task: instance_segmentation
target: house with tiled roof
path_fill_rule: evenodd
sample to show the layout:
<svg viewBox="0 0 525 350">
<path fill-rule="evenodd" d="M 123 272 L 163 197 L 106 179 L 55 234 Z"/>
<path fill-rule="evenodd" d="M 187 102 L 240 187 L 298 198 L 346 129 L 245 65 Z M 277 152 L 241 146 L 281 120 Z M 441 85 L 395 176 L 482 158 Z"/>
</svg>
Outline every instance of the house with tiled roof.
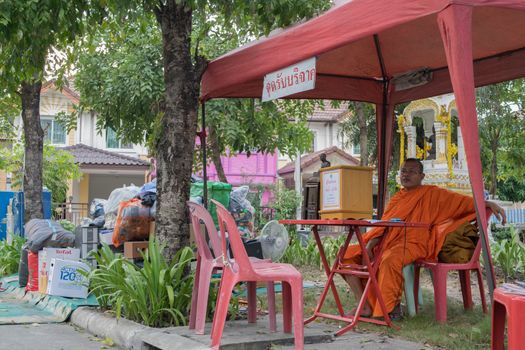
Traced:
<svg viewBox="0 0 525 350">
<path fill-rule="evenodd" d="M 134 184 L 139 186 L 145 183 L 145 173 L 150 169 L 150 163 L 135 156 L 128 155 L 100 148 L 93 147 L 80 143 L 74 145 L 61 148 L 67 151 L 75 157 L 75 162 L 79 165 L 83 176 L 80 181 L 73 181 L 71 192 L 74 202 L 76 198 L 79 203 L 88 203 L 95 198 L 107 198 L 113 189 L 121 187 L 124 185 Z"/>
<path fill-rule="evenodd" d="M 88 204 L 93 198 L 107 198 L 113 189 L 127 185 L 134 184 L 140 186 L 144 184 L 151 164 L 147 160 L 147 151 L 144 146 L 122 142 L 112 129 L 97 130 L 97 114 L 91 111 L 83 111 L 78 113 L 75 129 L 67 133 L 64 127 L 55 120 L 58 114 L 65 113 L 70 114 L 80 99 L 78 94 L 73 88 L 65 86 L 60 89 L 51 81 L 42 85 L 40 107 L 41 125 L 44 131 L 45 141 L 56 147 L 61 148 L 71 153 L 79 165 L 82 172 L 82 178 L 70 184 L 68 198 L 74 203 Z M 10 190 L 10 183 L 9 174 L 0 174 L 0 180 L 5 179 L 5 181 L 0 181 L 0 190 Z M 16 131 L 20 140 L 22 135 L 22 123 L 21 118 L 17 117 L 14 122 Z"/>
<path fill-rule="evenodd" d="M 349 165 L 354 166 L 359 165 L 359 160 L 336 146 L 332 146 L 327 148 L 303 155 L 300 160 L 301 173 L 303 182 L 313 176 L 315 172 L 318 172 L 321 167 L 320 155 L 324 153 L 326 156 L 326 160 L 329 161 L 331 166 L 342 165 Z M 291 161 L 278 170 L 278 174 L 284 181 L 286 187 L 290 188 L 294 188 L 294 180 L 295 162 Z"/>
<path fill-rule="evenodd" d="M 317 107 L 307 120 L 309 128 L 313 134 L 313 138 L 311 147 L 308 153 L 315 152 L 335 146 L 353 157 L 359 158 L 360 151 L 358 144 L 347 148 L 343 147 L 345 142 L 340 134 L 340 123 L 345 119 L 349 117 L 351 112 L 348 109 L 348 102 L 342 102 L 336 107 L 332 106 L 330 101 L 324 101 L 322 106 Z M 280 155 L 279 158 L 278 168 L 280 169 L 290 162 L 290 158 Z"/>
</svg>

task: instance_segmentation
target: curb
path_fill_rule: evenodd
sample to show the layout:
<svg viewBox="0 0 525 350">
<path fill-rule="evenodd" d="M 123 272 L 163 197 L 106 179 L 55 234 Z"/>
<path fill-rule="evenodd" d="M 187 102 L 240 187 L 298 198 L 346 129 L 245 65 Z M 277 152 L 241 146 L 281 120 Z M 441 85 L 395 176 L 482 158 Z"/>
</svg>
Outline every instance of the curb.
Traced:
<svg viewBox="0 0 525 350">
<path fill-rule="evenodd" d="M 125 349 L 132 350 L 145 350 L 158 349 L 169 350 L 173 349 L 198 350 L 204 350 L 209 348 L 190 339 L 174 334 L 165 334 L 163 331 L 156 328 L 148 327 L 122 318 L 118 319 L 88 307 L 79 307 L 71 315 L 70 322 L 75 325 L 86 330 L 90 333 L 101 338 L 109 337 L 117 345 Z"/>
</svg>

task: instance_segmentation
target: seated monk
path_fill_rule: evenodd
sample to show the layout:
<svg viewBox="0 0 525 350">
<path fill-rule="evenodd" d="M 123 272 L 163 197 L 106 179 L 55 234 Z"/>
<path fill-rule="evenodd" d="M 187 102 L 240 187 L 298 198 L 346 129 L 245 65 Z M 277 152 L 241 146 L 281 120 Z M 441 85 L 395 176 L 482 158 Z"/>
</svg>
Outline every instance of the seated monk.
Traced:
<svg viewBox="0 0 525 350">
<path fill-rule="evenodd" d="M 397 218 L 407 222 L 425 223 L 430 225 L 430 229 L 418 228 L 391 228 L 384 242 L 384 248 L 378 270 L 377 280 L 386 308 L 389 313 L 399 304 L 403 291 L 404 280 L 402 270 L 405 265 L 411 264 L 418 259 L 425 259 L 436 260 L 447 234 L 455 230 L 466 221 L 472 221 L 476 216 L 473 197 L 467 196 L 434 186 L 421 185 L 425 175 L 423 171 L 423 164 L 417 159 L 411 158 L 406 160 L 400 171 L 400 178 L 403 189 L 392 197 L 381 219 L 386 220 Z M 369 257 L 374 257 L 374 248 L 379 242 L 385 228 L 378 227 L 371 230 L 363 236 Z M 372 290 L 362 312 L 363 316 L 383 317 L 382 311 Z M 345 253 L 343 263 L 350 264 L 362 264 L 361 248 L 357 245 L 351 245 Z M 355 276 L 343 275 L 358 300 L 361 298 L 366 280 Z M 486 206 L 505 223 L 506 219 L 504 209 L 495 203 L 486 201 Z"/>
</svg>

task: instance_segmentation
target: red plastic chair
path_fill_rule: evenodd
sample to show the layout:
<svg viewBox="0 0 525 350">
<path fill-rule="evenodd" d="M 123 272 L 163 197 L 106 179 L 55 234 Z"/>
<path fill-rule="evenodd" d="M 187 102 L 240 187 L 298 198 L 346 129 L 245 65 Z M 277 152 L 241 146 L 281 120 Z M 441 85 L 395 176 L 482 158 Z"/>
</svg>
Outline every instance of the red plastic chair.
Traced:
<svg viewBox="0 0 525 350">
<path fill-rule="evenodd" d="M 249 260 L 234 219 L 226 208 L 216 201 L 212 200 L 216 205 L 221 235 L 222 252 L 226 252 L 226 232 L 227 232 L 235 261 L 229 260 L 227 256 L 223 254 L 224 262 L 224 268 L 212 328 L 212 349 L 219 349 L 231 296 L 234 286 L 241 281 L 255 282 L 260 281 L 281 281 L 283 293 L 283 327 L 285 333 L 290 333 L 292 326 L 292 315 L 293 313 L 294 326 L 295 348 L 302 350 L 304 345 L 303 322 L 303 286 L 302 275 L 292 265 L 276 263 L 264 264 L 254 264 Z"/>
<path fill-rule="evenodd" d="M 436 320 L 440 323 L 446 323 L 447 319 L 447 276 L 449 271 L 454 270 L 458 270 L 462 292 L 464 309 L 472 309 L 473 305 L 470 281 L 470 271 L 476 271 L 477 275 L 481 298 L 483 312 L 487 314 L 487 308 L 484 290 L 481 268 L 479 260 L 481 249 L 481 237 L 477 244 L 472 257 L 468 263 L 458 264 L 444 263 L 440 263 L 433 261 L 419 260 L 415 262 L 414 295 L 418 295 L 419 289 L 419 280 L 420 268 L 427 268 L 431 270 L 434 289 L 434 299 Z M 487 217 L 487 222 L 492 212 L 487 209 L 486 213 Z M 415 300 L 416 312 L 418 311 L 418 304 Z"/>
<path fill-rule="evenodd" d="M 501 289 L 497 288 L 494 291 L 494 295 L 492 313 L 492 327 L 491 350 L 504 350 L 504 338 L 505 320 L 507 319 L 508 350 L 525 350 L 525 344 L 523 340 L 523 335 L 525 319 L 525 296 L 504 293 Z"/>
<path fill-rule="evenodd" d="M 189 209 L 197 247 L 197 264 L 192 295 L 192 299 L 190 312 L 189 329 L 195 329 L 195 334 L 204 334 L 207 307 L 211 278 L 213 273 L 224 267 L 222 257 L 222 245 L 212 218 L 207 209 L 198 204 L 188 201 L 187 204 Z M 268 282 L 267 286 L 270 330 L 276 332 L 275 294 L 273 282 Z M 248 286 L 248 318 L 250 322 L 256 322 L 256 306 L 257 302 L 256 293 L 256 284 L 251 282 Z M 201 228 L 201 222 L 203 222 L 209 235 L 216 258 L 214 258 L 205 239 L 205 235 Z M 249 258 L 253 263 L 262 264 L 272 263 L 268 260 L 262 260 L 255 258 Z"/>
</svg>

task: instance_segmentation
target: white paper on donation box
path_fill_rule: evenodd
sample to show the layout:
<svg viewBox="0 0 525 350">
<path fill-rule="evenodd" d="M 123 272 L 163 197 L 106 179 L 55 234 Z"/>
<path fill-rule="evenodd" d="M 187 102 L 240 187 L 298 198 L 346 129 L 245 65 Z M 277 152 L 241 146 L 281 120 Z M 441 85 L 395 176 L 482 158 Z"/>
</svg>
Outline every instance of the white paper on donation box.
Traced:
<svg viewBox="0 0 525 350">
<path fill-rule="evenodd" d="M 74 260 L 78 261 L 80 258 L 80 250 L 73 248 L 50 248 L 46 247 L 39 251 L 38 258 L 39 289 L 39 292 L 46 293 L 48 279 L 50 268 L 51 259 L 56 258 L 67 260 Z"/>
<path fill-rule="evenodd" d="M 90 269 L 88 265 L 82 262 L 55 258 L 51 260 L 48 287 L 46 292 L 50 295 L 79 298 L 86 298 L 88 294 L 88 287 L 89 283 L 87 278 L 81 272 L 87 273 Z"/>
<path fill-rule="evenodd" d="M 341 204 L 340 203 L 340 177 L 339 170 L 333 170 L 329 171 L 322 172 L 322 191 L 323 189 L 322 198 L 322 209 L 339 209 Z"/>
</svg>

